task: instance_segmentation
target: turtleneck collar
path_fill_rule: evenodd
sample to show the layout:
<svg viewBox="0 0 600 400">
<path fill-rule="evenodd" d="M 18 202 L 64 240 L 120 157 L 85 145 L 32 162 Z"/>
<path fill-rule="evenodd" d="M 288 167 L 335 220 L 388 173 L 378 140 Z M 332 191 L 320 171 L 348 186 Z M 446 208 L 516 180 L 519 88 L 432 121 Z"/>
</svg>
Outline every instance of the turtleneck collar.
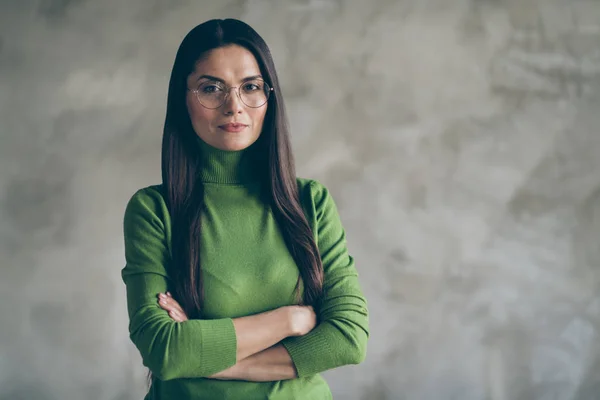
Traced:
<svg viewBox="0 0 600 400">
<path fill-rule="evenodd" d="M 197 142 L 201 152 L 199 173 L 201 181 L 205 183 L 238 184 L 245 184 L 260 181 L 260 153 L 257 141 L 245 149 L 236 151 L 228 151 L 219 149 L 210 145 L 197 136 Z"/>
</svg>

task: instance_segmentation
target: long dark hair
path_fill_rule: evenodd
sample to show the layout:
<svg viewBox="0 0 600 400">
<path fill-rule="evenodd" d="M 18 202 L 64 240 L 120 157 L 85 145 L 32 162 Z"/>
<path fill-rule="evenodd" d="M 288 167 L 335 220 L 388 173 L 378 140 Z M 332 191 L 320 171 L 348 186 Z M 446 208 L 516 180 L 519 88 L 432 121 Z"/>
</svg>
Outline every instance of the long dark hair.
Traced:
<svg viewBox="0 0 600 400">
<path fill-rule="evenodd" d="M 167 107 L 162 146 L 162 181 L 168 208 L 173 222 L 172 249 L 172 266 L 171 270 L 174 296 L 181 305 L 189 318 L 198 318 L 202 315 L 203 297 L 202 277 L 199 256 L 203 201 L 203 185 L 198 179 L 197 171 L 201 155 L 185 102 L 188 75 L 194 71 L 196 62 L 209 50 L 229 45 L 243 46 L 255 56 L 264 79 L 274 90 L 269 99 L 262 132 L 256 144 L 265 152 L 264 163 L 255 165 L 264 173 L 266 198 L 277 222 L 289 251 L 299 268 L 299 280 L 296 289 L 296 299 L 298 303 L 317 307 L 322 294 L 323 278 L 323 266 L 314 237 L 300 203 L 286 112 L 273 60 L 269 48 L 256 31 L 244 22 L 233 19 L 214 19 L 201 24 L 192 29 L 183 40 L 177 52 L 169 84 Z"/>
</svg>

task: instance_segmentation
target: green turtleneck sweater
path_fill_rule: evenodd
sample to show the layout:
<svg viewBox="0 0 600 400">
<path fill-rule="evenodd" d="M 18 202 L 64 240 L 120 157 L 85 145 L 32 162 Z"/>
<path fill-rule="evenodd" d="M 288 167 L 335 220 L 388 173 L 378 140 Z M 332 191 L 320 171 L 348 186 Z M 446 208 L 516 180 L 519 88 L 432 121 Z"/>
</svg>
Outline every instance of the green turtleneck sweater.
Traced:
<svg viewBox="0 0 600 400">
<path fill-rule="evenodd" d="M 143 362 L 153 373 L 154 379 L 145 400 L 245 399 L 331 399 L 331 392 L 319 372 L 349 364 L 356 364 L 364 360 L 368 335 L 368 317 L 365 299 L 361 291 L 353 258 L 348 254 L 344 232 L 334 201 L 325 187 L 314 180 L 297 179 L 302 205 L 316 240 L 324 266 L 324 299 L 318 315 L 319 324 L 305 336 L 286 338 L 281 342 L 288 352 L 297 370 L 298 378 L 271 382 L 227 381 L 206 378 L 236 364 L 236 336 L 232 319 L 294 304 L 294 291 L 299 273 L 297 267 L 286 246 L 273 214 L 261 195 L 264 185 L 253 167 L 252 156 L 255 147 L 233 152 L 220 150 L 198 140 L 203 162 L 199 176 L 204 185 L 205 209 L 203 213 L 200 251 L 205 297 L 202 319 L 193 319 L 180 323 L 173 321 L 157 302 L 157 294 L 172 289 L 169 278 L 172 229 L 170 216 L 165 203 L 165 193 L 161 185 L 150 186 L 137 191 L 128 202 L 124 216 L 125 266 L 122 270 L 122 278 L 126 286 L 130 337 L 142 356 Z"/>
</svg>

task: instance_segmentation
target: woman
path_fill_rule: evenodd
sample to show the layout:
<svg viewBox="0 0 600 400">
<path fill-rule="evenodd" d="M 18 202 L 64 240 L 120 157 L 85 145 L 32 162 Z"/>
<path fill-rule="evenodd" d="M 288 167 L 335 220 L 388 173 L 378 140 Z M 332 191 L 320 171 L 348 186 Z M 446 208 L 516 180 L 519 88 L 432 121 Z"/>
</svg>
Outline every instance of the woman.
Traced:
<svg viewBox="0 0 600 400">
<path fill-rule="evenodd" d="M 139 189 L 130 199 L 124 215 L 124 231 L 126 264 L 121 273 L 127 289 L 130 337 L 153 375 L 147 399 L 331 399 L 331 392 L 319 373 L 343 365 L 360 363 L 365 357 L 368 334 L 368 314 L 352 257 L 348 255 L 343 227 L 330 194 L 318 181 L 296 178 L 283 100 L 270 51 L 262 38 L 250 26 L 235 19 L 205 21 L 187 34 L 177 53 L 170 80 L 162 149 L 162 184 Z"/>
</svg>

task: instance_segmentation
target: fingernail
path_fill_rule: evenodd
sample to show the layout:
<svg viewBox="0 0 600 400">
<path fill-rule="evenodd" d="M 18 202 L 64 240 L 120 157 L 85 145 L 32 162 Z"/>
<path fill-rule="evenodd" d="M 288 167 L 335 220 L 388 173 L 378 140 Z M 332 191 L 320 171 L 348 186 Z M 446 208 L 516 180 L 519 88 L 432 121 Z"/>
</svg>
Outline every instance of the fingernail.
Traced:
<svg viewBox="0 0 600 400">
<path fill-rule="evenodd" d="M 170 292 L 167 291 L 166 293 L 168 296 L 172 296 Z"/>
</svg>

